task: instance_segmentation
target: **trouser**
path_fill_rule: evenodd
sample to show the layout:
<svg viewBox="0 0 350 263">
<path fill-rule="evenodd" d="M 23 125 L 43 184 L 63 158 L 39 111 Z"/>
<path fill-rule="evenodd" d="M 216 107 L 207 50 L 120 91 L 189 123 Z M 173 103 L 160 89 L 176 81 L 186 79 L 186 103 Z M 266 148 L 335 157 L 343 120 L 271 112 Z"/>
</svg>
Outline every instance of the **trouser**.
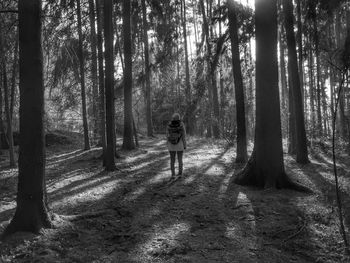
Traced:
<svg viewBox="0 0 350 263">
<path fill-rule="evenodd" d="M 170 153 L 170 164 L 172 176 L 175 176 L 175 165 L 176 155 L 177 153 L 179 168 L 179 175 L 181 175 L 183 170 L 183 151 L 169 151 Z"/>
</svg>

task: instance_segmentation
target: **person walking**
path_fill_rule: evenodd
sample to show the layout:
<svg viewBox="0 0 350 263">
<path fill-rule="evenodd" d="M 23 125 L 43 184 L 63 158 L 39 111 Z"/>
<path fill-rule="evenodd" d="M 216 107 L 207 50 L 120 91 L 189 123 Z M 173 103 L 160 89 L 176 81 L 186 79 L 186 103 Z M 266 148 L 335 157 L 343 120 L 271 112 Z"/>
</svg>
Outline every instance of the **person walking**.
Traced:
<svg viewBox="0 0 350 263">
<path fill-rule="evenodd" d="M 167 126 L 166 134 L 167 138 L 167 145 L 170 155 L 171 178 L 175 178 L 175 161 L 177 155 L 178 163 L 178 168 L 179 172 L 178 175 L 181 176 L 183 171 L 183 153 L 186 148 L 186 133 L 184 124 L 181 120 L 180 114 L 175 112 L 172 116 L 172 119 Z"/>
</svg>

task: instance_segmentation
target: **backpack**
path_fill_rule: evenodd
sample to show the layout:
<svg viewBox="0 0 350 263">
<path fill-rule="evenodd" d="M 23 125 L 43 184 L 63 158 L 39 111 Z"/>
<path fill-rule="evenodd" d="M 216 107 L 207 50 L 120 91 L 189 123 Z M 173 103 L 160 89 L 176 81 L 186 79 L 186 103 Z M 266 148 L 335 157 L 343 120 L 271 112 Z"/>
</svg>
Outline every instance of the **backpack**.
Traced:
<svg viewBox="0 0 350 263">
<path fill-rule="evenodd" d="M 168 125 L 168 140 L 170 143 L 175 145 L 179 143 L 180 140 L 182 135 L 182 125 L 181 127 L 180 123 L 173 123 L 173 122 Z"/>
</svg>

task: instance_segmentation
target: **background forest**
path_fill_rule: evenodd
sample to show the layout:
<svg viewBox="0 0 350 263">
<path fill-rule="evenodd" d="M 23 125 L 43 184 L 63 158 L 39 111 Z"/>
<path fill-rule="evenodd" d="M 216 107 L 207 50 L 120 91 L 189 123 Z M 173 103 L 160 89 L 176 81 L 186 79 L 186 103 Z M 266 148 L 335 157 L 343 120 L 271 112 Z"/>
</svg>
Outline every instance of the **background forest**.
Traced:
<svg viewBox="0 0 350 263">
<path fill-rule="evenodd" d="M 251 140 L 254 136 L 255 80 L 255 46 L 252 2 L 233 2 L 230 13 L 225 1 L 131 1 L 129 39 L 125 39 L 123 24 L 122 2 L 114 2 L 112 9 L 113 28 L 114 74 L 115 82 L 113 87 L 115 103 L 115 117 L 117 134 L 122 135 L 124 130 L 124 75 L 132 76 L 132 112 L 136 130 L 142 134 L 162 133 L 173 112 L 179 112 L 183 115 L 189 133 L 207 137 L 224 138 L 232 142 L 237 134 L 237 109 L 242 102 L 244 107 L 247 138 Z M 99 114 L 104 111 L 101 96 L 103 89 L 103 37 L 103 1 L 43 1 L 43 43 L 45 98 L 45 129 L 51 131 L 59 128 L 84 133 L 90 144 L 101 143 L 101 119 Z M 291 66 L 293 56 L 289 50 L 296 49 L 298 62 L 299 76 L 307 137 L 311 143 L 316 139 L 330 137 L 335 102 L 341 81 L 340 62 L 348 27 L 349 16 L 346 1 L 297 1 L 293 7 L 291 21 L 295 34 L 294 48 L 288 40 L 288 34 L 284 20 L 287 10 L 279 9 L 278 40 L 282 134 L 293 145 L 289 121 L 294 118 L 288 92 L 293 76 Z M 8 125 L 15 132 L 19 129 L 18 100 L 18 43 L 16 1 L 3 1 L 1 8 L 2 62 L 1 116 L 0 121 L 3 148 L 7 146 Z M 337 125 L 340 138 L 349 142 L 348 100 L 347 88 L 340 93 Z M 124 60 L 131 59 L 131 72 L 125 72 Z M 233 72 L 241 71 L 241 77 L 234 78 Z M 12 125 L 9 125 L 6 115 L 9 110 Z M 131 50 L 124 50 L 125 43 L 129 43 Z M 237 44 L 231 35 L 238 34 Z"/>
<path fill-rule="evenodd" d="M 19 231 L 41 232 L 44 239 L 26 238 L 28 247 L 22 247 L 23 237 L 0 244 L 0 262 L 21 262 L 29 258 L 50 262 L 63 255 L 62 262 L 89 261 L 89 257 L 81 254 L 75 258 L 70 246 L 78 250 L 85 245 L 79 236 L 90 235 L 97 240 L 90 240 L 95 262 L 115 262 L 118 257 L 123 262 L 233 262 L 229 249 L 236 250 L 241 239 L 243 246 L 238 262 L 278 262 L 347 262 L 349 250 L 347 238 L 350 208 L 342 199 L 349 202 L 350 108 L 349 78 L 350 58 L 350 2 L 345 0 L 265 0 L 246 1 L 220 0 L 127 0 L 121 1 L 103 0 L 19 0 L 3 0 L 0 4 L 0 174 L 1 192 L 0 226 L 4 239 Z M 164 181 L 169 174 L 164 138 L 166 127 L 174 112 L 181 113 L 189 138 L 189 148 L 185 162 L 185 177 L 175 182 Z M 156 214 L 163 215 L 161 225 L 174 228 L 166 228 L 153 221 Z M 280 228 L 271 234 L 268 230 L 280 220 Z M 302 248 L 306 240 L 311 240 L 314 247 Z M 245 185 L 272 192 L 267 195 Z M 278 255 L 276 261 L 268 261 L 270 253 Z M 275 190 L 284 188 L 290 196 Z M 153 235 L 153 243 L 144 242 Z M 225 234 L 220 233 L 224 224 L 226 228 Z M 207 245 L 206 239 L 216 241 Z M 42 255 L 39 247 L 47 249 Z M 341 236 L 342 242 L 333 244 Z M 225 257 L 217 251 L 226 251 Z"/>
</svg>

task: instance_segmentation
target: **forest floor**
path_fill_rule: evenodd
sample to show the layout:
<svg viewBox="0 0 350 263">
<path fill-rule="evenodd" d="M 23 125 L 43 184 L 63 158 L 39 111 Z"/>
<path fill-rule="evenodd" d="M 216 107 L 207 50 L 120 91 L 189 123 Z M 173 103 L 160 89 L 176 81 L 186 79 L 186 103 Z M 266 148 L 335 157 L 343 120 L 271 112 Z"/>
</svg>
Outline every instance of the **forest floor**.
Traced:
<svg viewBox="0 0 350 263">
<path fill-rule="evenodd" d="M 140 149 L 132 151 L 119 151 L 121 158 L 117 160 L 117 171 L 105 172 L 100 161 L 101 148 L 94 148 L 88 151 L 81 151 L 82 145 L 76 141 L 47 147 L 47 186 L 50 210 L 54 212 L 56 228 L 44 230 L 40 235 L 18 232 L 0 243 L 0 262 L 110 262 L 133 263 L 164 262 L 170 263 L 243 262 L 350 262 L 350 258 L 344 255 L 343 243 L 339 232 L 335 204 L 334 179 L 329 145 L 318 149 L 312 153 L 310 165 L 298 165 L 292 156 L 285 154 L 286 171 L 291 178 L 313 189 L 313 195 L 287 190 L 260 189 L 233 184 L 233 175 L 243 167 L 234 163 L 235 148 L 225 146 L 225 142 L 190 137 L 184 159 L 184 175 L 176 181 L 170 181 L 169 156 L 162 136 L 152 139 L 140 139 Z M 6 168 L 9 159 L 3 154 L 0 158 L 0 232 L 7 225 L 14 214 L 17 177 L 17 169 Z M 339 173 L 346 218 L 346 225 L 350 227 L 350 157 L 339 154 Z"/>
</svg>

